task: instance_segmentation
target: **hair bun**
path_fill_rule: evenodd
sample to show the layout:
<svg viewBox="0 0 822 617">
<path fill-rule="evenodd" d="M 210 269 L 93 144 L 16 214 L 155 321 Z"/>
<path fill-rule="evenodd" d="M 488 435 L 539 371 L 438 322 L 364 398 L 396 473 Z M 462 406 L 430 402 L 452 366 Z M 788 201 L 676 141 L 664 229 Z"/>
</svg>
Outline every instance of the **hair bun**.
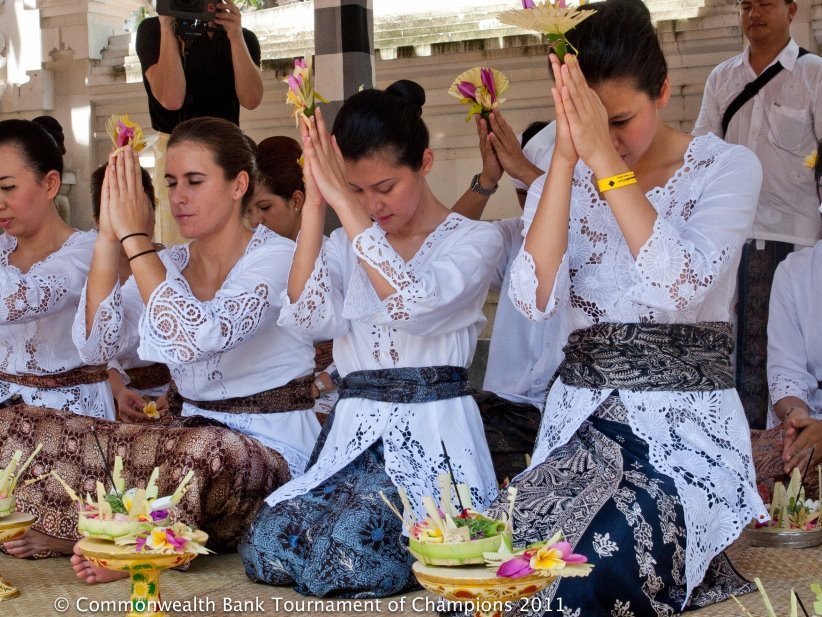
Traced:
<svg viewBox="0 0 822 617">
<path fill-rule="evenodd" d="M 417 83 L 408 79 L 403 79 L 395 82 L 388 86 L 385 91 L 394 96 L 404 99 L 418 108 L 420 114 L 422 114 L 422 108 L 426 101 L 425 90 Z"/>
<path fill-rule="evenodd" d="M 62 125 L 53 117 L 44 115 L 34 118 L 32 121 L 46 131 L 54 140 L 61 155 L 65 155 L 66 151 L 64 143 L 64 135 Z"/>
</svg>

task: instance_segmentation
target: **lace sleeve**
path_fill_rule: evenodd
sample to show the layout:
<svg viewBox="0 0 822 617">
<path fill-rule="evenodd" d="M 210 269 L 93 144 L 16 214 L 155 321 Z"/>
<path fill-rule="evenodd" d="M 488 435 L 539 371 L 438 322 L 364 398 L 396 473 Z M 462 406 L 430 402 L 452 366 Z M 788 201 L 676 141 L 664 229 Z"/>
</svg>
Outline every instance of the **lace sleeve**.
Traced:
<svg viewBox="0 0 822 617">
<path fill-rule="evenodd" d="M 76 293 L 70 293 L 70 286 L 71 276 L 67 274 L 21 274 L 14 272 L 9 268 L 1 268 L 0 273 L 0 323 L 24 323 L 36 320 L 59 309 L 72 299 L 77 297 Z"/>
<path fill-rule="evenodd" d="M 771 401 L 775 404 L 780 400 L 789 396 L 800 398 L 811 408 L 811 394 L 817 386 L 817 379 L 808 371 L 808 359 L 805 352 L 806 346 L 805 336 L 797 310 L 797 294 L 794 292 L 788 262 L 783 261 L 777 268 L 774 276 L 769 305 L 769 315 L 767 329 L 767 374 Z M 808 324 L 814 329 L 819 324 Z"/>
<path fill-rule="evenodd" d="M 347 298 L 345 315 L 351 319 L 368 320 L 379 325 L 387 325 L 420 336 L 457 330 L 477 321 L 475 312 L 463 310 L 474 305 L 479 297 L 487 294 L 489 284 L 502 252 L 502 236 L 490 223 L 474 223 L 460 217 L 452 217 L 445 222 L 427 239 L 414 259 L 406 263 L 388 242 L 382 229 L 375 225 L 358 235 L 352 243 L 355 255 L 378 272 L 397 291 L 380 302 L 368 281 L 368 286 L 373 303 L 360 303 L 361 314 L 356 314 Z M 430 250 L 432 254 L 429 262 L 423 258 Z M 367 281 L 367 277 L 361 276 L 359 281 Z M 349 295 L 356 290 L 349 288 Z"/>
<path fill-rule="evenodd" d="M 752 152 L 742 147 L 730 147 L 717 140 L 709 140 L 722 144 L 723 152 L 694 154 L 691 164 L 705 166 L 704 172 L 689 170 L 696 179 L 687 181 L 676 178 L 672 181 L 672 195 L 666 209 L 659 211 L 651 236 L 640 250 L 634 264 L 641 281 L 628 290 L 628 297 L 639 304 L 669 311 L 679 311 L 699 303 L 729 270 L 736 259 L 752 223 L 757 204 L 762 175 L 760 164 Z"/>
<path fill-rule="evenodd" d="M 275 320 L 280 307 L 277 293 L 286 286 L 287 267 L 276 267 L 284 262 L 285 251 L 258 250 L 252 258 L 245 256 L 243 265 L 238 262 L 212 300 L 202 301 L 195 297 L 187 282 L 171 260 L 166 261 L 167 277 L 151 294 L 139 323 L 140 342 L 138 352 L 142 359 L 169 364 L 185 364 L 201 361 L 234 347 L 253 336 L 262 323 Z"/>
<path fill-rule="evenodd" d="M 97 310 L 88 337 L 86 335 L 86 322 L 85 318 L 86 304 L 86 287 L 84 286 L 81 295 L 78 308 L 72 328 L 72 338 L 84 363 L 92 365 L 99 365 L 106 364 L 121 352 L 121 333 L 123 329 L 122 295 L 119 281 L 114 287 L 108 297 L 103 300 Z"/>
<path fill-rule="evenodd" d="M 537 306 L 536 295 L 539 283 L 537 278 L 535 263 L 531 254 L 526 251 L 523 245 L 511 266 L 509 293 L 509 297 L 513 304 L 520 313 L 532 321 L 539 321 L 547 319 L 556 314 L 558 306 L 562 304 L 567 297 L 570 283 L 568 275 L 567 253 L 563 256 L 551 294 L 544 310 L 540 310 Z"/>
<path fill-rule="evenodd" d="M 347 330 L 347 323 L 342 318 L 342 299 L 340 290 L 342 286 L 342 276 L 340 270 L 340 259 L 332 245 L 336 244 L 338 233 L 334 232 L 330 240 L 324 238 L 323 245 L 316 261 L 312 272 L 299 298 L 293 304 L 289 299 L 286 288 L 281 293 L 282 308 L 278 322 L 280 326 L 313 334 L 314 340 L 327 340 L 342 336 Z"/>
</svg>

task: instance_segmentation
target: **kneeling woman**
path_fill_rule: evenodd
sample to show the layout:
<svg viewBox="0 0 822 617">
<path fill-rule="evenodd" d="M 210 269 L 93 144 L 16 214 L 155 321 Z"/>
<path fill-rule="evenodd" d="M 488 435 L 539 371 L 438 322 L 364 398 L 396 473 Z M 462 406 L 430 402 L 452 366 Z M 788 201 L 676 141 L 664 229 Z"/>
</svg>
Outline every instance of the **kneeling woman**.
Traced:
<svg viewBox="0 0 822 617">
<path fill-rule="evenodd" d="M 523 313 L 538 320 L 565 310 L 572 327 L 558 377 L 548 394 L 532 466 L 515 479 L 514 540 L 520 545 L 546 538 L 558 529 L 596 566 L 588 578 L 559 580 L 542 600 L 543 615 L 554 597 L 570 614 L 658 616 L 678 614 L 688 602 L 697 607 L 748 589 L 721 554 L 753 517 L 768 517 L 755 488 L 747 423 L 733 383 L 730 359 L 733 343 L 729 313 L 741 247 L 755 210 L 762 171 L 756 157 L 745 148 L 728 144 L 713 135 L 693 138 L 666 125 L 659 115 L 671 95 L 665 60 L 646 8 L 639 0 L 612 0 L 584 7 L 597 11 L 568 34 L 580 57 L 568 56 L 564 66 L 552 55 L 558 136 L 540 202 L 520 253 L 512 267 L 511 299 Z M 503 496 L 491 513 L 508 508 Z"/>
<path fill-rule="evenodd" d="M 398 593 L 414 583 L 410 556 L 402 544 L 401 524 L 380 498 L 381 491 L 401 509 L 396 486 L 404 486 L 418 515 L 423 517 L 422 496 L 438 494 L 436 474 L 447 471 L 443 442 L 458 480 L 472 486 L 475 508 L 482 510 L 496 494 L 495 478 L 480 418 L 466 375 L 484 319 L 481 312 L 494 265 L 501 254 L 502 238 L 493 226 L 453 214 L 434 197 L 425 180 L 434 163 L 421 113 L 425 92 L 414 82 L 398 82 L 385 91 L 367 90 L 354 95 L 343 106 L 335 121 L 333 139 L 327 132 L 320 114 L 303 133 L 307 193 L 300 232 L 280 325 L 334 339 L 334 359 L 342 380 L 339 400 L 318 444 L 316 460 L 305 475 L 280 488 L 267 500 L 241 549 L 247 572 L 253 580 L 280 585 L 296 584 L 297 592 L 319 596 L 378 597 Z M 335 210 L 344 226 L 322 242 L 326 202 Z"/>
<path fill-rule="evenodd" d="M 56 470 L 83 494 L 95 480 L 105 478 L 104 463 L 94 441 L 98 438 L 109 464 L 116 453 L 123 456 L 129 481 L 145 480 L 155 464 L 161 466 L 161 475 L 170 486 L 189 469 L 195 469 L 195 484 L 183 500 L 181 518 L 211 534 L 209 546 L 217 550 L 232 550 L 266 495 L 304 469 L 320 428 L 313 411 L 313 349 L 311 337 L 277 327 L 280 293 L 285 287 L 294 244 L 262 226 L 253 233 L 243 226 L 240 206 L 253 187 L 254 155 L 239 129 L 227 121 L 203 118 L 180 123 L 169 140 L 166 171 L 171 207 L 183 235 L 193 241 L 158 254 L 149 239 L 150 208 L 144 199 L 136 156 L 128 150 L 111 157 L 103 191 L 99 233 L 87 285 L 76 319 L 74 337 L 83 358 L 100 365 L 138 345 L 141 358 L 168 364 L 176 387 L 169 396 L 170 411 L 184 417 L 164 426 L 67 421 L 46 422 L 43 413 L 24 410 L 4 420 L 8 430 L 17 435 L 34 425 L 35 434 L 26 436 L 29 443 L 46 443 L 38 460 L 41 468 Z M 53 536 L 73 538 L 76 516 L 64 516 L 71 506 L 51 480 L 31 486 L 22 500 L 46 522 L 51 520 L 56 528 L 44 530 Z M 129 255 L 133 276 L 121 289 L 118 279 L 120 245 Z"/>
</svg>

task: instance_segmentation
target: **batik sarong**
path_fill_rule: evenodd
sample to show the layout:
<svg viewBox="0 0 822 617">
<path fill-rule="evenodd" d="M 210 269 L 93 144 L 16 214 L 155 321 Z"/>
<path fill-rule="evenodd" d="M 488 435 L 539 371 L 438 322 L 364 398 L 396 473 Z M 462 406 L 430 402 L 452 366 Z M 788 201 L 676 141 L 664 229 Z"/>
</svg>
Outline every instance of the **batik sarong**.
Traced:
<svg viewBox="0 0 822 617">
<path fill-rule="evenodd" d="M 382 440 L 378 440 L 346 467 L 303 495 L 271 506 L 264 505 L 239 549 L 248 575 L 254 581 L 277 585 L 293 585 L 298 593 L 320 597 L 371 598 L 396 594 L 417 586 L 410 568 L 414 560 L 406 549 L 402 534 L 402 523 L 384 502 L 381 493 L 402 511 L 398 492 L 385 470 Z M 353 372 L 345 377 L 340 386 L 340 398 L 360 398 L 401 403 L 419 403 L 465 396 L 471 392 L 465 369 L 457 367 L 425 367 Z M 316 461 L 334 419 L 333 411 L 321 433 L 309 466 Z"/>
<path fill-rule="evenodd" d="M 513 514 L 514 542 L 518 547 L 542 540 L 561 530 L 569 542 L 595 566 L 589 577 L 560 579 L 543 592 L 512 609 L 511 615 L 547 615 L 653 617 L 679 614 L 688 589 L 685 573 L 686 526 L 683 507 L 673 478 L 658 471 L 650 461 L 648 444 L 634 433 L 627 420 L 627 412 L 617 389 L 694 390 L 726 389 L 732 385 L 729 326 L 709 325 L 697 326 L 646 324 L 602 324 L 572 333 L 560 373 L 564 384 L 588 388 L 615 390 L 580 427 L 567 444 L 553 450 L 547 458 L 513 480 L 517 491 Z M 752 585 L 737 574 L 723 553 L 713 560 L 703 583 L 692 592 L 689 607 L 701 607 L 753 589 Z M 503 493 L 487 514 L 500 517 L 508 508 L 507 494 Z M 706 343 L 712 340 L 722 342 L 716 345 Z"/>
<path fill-rule="evenodd" d="M 216 551 L 232 551 L 250 524 L 264 498 L 273 490 L 290 479 L 288 467 L 281 455 L 249 437 L 202 417 L 195 416 L 164 425 L 117 423 L 45 408 L 18 405 L 0 409 L 0 461 L 8 461 L 17 449 L 22 450 L 24 460 L 40 442 L 43 448 L 21 480 L 32 479 L 54 470 L 80 495 L 95 494 L 95 484 L 98 480 L 109 486 L 107 467 L 111 468 L 116 454 L 124 461 L 123 476 L 128 487 L 145 487 L 154 466 L 160 467 L 159 495 L 170 495 L 189 470 L 195 471 L 187 492 L 175 511 L 176 520 L 209 533 L 208 547 Z M 70 540 L 80 539 L 77 530 L 77 508 L 56 479 L 49 476 L 28 486 L 22 482 L 17 485 L 17 508 L 37 516 L 33 529 L 49 536 Z"/>
</svg>

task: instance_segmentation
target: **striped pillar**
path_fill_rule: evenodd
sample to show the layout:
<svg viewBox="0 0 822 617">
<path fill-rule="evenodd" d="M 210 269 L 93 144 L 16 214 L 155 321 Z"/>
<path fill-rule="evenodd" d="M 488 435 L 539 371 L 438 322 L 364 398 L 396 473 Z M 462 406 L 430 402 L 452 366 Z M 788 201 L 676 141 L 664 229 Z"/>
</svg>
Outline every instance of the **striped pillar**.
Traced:
<svg viewBox="0 0 822 617">
<path fill-rule="evenodd" d="M 314 0 L 315 50 L 314 64 L 316 88 L 330 103 L 322 106 L 324 116 L 330 129 L 336 115 L 346 98 L 364 88 L 372 88 L 375 81 L 373 6 L 373 0 Z M 335 213 L 329 207 L 326 219 L 325 232 L 328 233 L 341 225 Z"/>
<path fill-rule="evenodd" d="M 317 89 L 331 103 L 322 107 L 326 118 L 330 124 L 345 99 L 358 91 L 360 87 L 369 88 L 374 85 L 374 37 L 372 0 L 315 0 L 314 7 L 315 29 L 315 56 L 314 61 Z"/>
</svg>

